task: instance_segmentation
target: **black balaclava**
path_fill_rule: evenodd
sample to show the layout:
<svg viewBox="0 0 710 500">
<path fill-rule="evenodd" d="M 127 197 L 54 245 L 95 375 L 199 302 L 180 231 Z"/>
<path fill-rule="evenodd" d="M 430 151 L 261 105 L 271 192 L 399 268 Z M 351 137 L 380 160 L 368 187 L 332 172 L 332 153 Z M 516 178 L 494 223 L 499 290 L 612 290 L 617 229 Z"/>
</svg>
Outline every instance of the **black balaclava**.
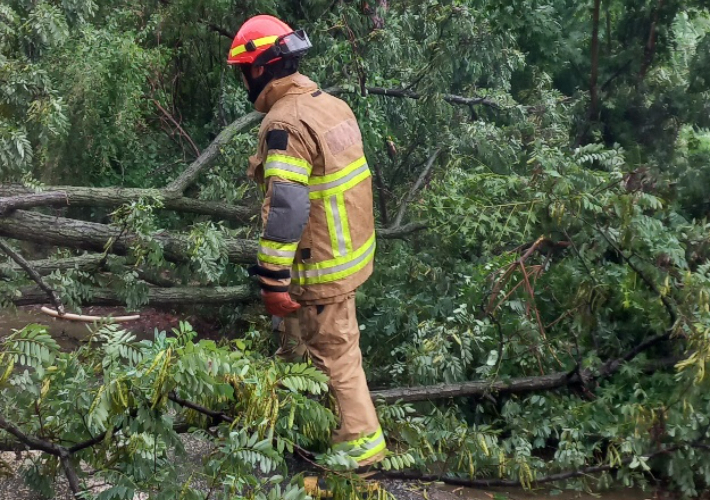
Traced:
<svg viewBox="0 0 710 500">
<path fill-rule="evenodd" d="M 264 66 L 264 73 L 260 76 L 256 78 L 251 77 L 251 65 L 245 64 L 239 66 L 248 83 L 249 88 L 248 93 L 248 99 L 253 105 L 261 93 L 271 80 L 282 78 L 290 75 L 294 73 L 298 70 L 298 66 L 299 58 L 293 58 L 281 59 L 270 64 Z"/>
</svg>

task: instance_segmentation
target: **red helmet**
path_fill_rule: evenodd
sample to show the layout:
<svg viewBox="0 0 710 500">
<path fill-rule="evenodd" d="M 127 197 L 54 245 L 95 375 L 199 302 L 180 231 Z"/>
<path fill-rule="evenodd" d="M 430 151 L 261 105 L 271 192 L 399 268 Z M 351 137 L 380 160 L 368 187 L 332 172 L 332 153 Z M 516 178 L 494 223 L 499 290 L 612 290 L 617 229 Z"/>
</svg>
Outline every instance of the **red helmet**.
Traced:
<svg viewBox="0 0 710 500">
<path fill-rule="evenodd" d="M 272 16 L 266 15 L 258 15 L 247 20 L 240 28 L 233 41 L 228 58 L 228 64 L 252 64 L 263 65 L 282 57 L 295 56 L 299 55 L 306 51 L 311 45 L 305 33 L 301 29 L 295 32 L 287 24 Z"/>
</svg>

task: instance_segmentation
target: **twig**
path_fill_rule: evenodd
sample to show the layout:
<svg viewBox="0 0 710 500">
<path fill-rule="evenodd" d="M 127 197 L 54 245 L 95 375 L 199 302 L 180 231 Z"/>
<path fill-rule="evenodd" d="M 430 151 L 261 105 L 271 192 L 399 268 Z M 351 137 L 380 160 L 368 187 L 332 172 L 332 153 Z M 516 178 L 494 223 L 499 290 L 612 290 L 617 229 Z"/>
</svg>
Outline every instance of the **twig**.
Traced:
<svg viewBox="0 0 710 500">
<path fill-rule="evenodd" d="M 671 328 L 677 322 L 677 312 L 675 307 L 667 297 L 661 293 L 656 284 L 641 271 L 608 236 L 598 225 L 594 226 L 603 237 L 617 252 L 627 264 L 647 285 L 653 292 L 657 294 L 664 305 L 670 317 L 671 323 Z"/>
<path fill-rule="evenodd" d="M 0 238 L 0 249 L 4 252 L 22 268 L 39 286 L 49 297 L 52 302 L 55 306 L 60 315 L 65 315 L 65 310 L 63 304 L 57 293 L 46 284 L 40 275 L 22 256 L 17 253 Z"/>
<path fill-rule="evenodd" d="M 430 156 L 424 169 L 417 180 L 408 193 L 401 205 L 392 225 L 393 228 L 399 227 L 401 224 L 409 204 L 410 204 L 416 194 L 420 189 L 433 167 L 435 161 L 441 151 L 441 148 L 437 148 Z"/>
<path fill-rule="evenodd" d="M 201 154 L 199 149 L 196 145 L 191 137 L 168 111 L 164 109 L 160 103 L 155 99 L 151 99 L 156 106 L 165 116 L 176 128 L 180 133 L 188 142 L 191 146 L 197 158 Z"/>
</svg>

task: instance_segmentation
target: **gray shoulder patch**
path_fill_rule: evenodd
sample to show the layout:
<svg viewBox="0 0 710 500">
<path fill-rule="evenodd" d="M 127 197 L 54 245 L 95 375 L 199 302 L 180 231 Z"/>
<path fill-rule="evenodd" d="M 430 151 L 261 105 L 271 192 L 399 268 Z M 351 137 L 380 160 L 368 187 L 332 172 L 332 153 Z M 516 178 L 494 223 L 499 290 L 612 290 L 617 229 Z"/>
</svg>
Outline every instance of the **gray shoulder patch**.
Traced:
<svg viewBox="0 0 710 500">
<path fill-rule="evenodd" d="M 288 243 L 299 241 L 309 218 L 310 204 L 308 186 L 296 183 L 273 181 L 271 188 L 271 196 L 269 212 L 263 238 L 273 241 Z"/>
</svg>

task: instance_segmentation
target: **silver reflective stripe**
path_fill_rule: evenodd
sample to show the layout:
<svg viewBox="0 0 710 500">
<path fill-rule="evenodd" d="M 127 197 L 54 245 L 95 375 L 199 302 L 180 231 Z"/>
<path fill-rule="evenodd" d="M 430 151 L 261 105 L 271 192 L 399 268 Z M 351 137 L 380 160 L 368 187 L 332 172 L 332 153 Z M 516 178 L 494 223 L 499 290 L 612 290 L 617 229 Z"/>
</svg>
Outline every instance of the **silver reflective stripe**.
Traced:
<svg viewBox="0 0 710 500">
<path fill-rule="evenodd" d="M 381 432 L 379 436 L 379 437 L 373 441 L 369 442 L 366 442 L 361 445 L 361 448 L 365 451 L 372 449 L 384 442 L 384 436 Z"/>
<path fill-rule="evenodd" d="M 295 257 L 295 251 L 279 250 L 263 246 L 259 246 L 259 253 L 270 256 L 276 257 L 280 257 L 291 258 Z"/>
<path fill-rule="evenodd" d="M 321 184 L 311 184 L 309 187 L 311 191 L 321 191 L 339 186 L 346 183 L 360 174 L 368 170 L 368 166 L 366 162 L 363 165 L 347 175 L 339 179 L 329 182 Z"/>
<path fill-rule="evenodd" d="M 307 169 L 286 163 L 278 161 L 270 161 L 265 164 L 265 171 L 272 169 L 282 170 L 302 175 L 309 177 L 310 173 Z"/>
<path fill-rule="evenodd" d="M 345 256 L 347 253 L 347 249 L 343 227 L 338 205 L 337 200 L 337 195 L 329 198 L 330 203 L 331 207 L 338 245 L 340 256 Z"/>
<path fill-rule="evenodd" d="M 375 247 L 374 238 L 372 242 L 363 254 L 352 260 L 345 263 L 327 268 L 302 270 L 294 267 L 291 271 L 297 279 L 309 279 L 321 277 L 349 269 L 368 259 L 374 251 Z"/>
</svg>

